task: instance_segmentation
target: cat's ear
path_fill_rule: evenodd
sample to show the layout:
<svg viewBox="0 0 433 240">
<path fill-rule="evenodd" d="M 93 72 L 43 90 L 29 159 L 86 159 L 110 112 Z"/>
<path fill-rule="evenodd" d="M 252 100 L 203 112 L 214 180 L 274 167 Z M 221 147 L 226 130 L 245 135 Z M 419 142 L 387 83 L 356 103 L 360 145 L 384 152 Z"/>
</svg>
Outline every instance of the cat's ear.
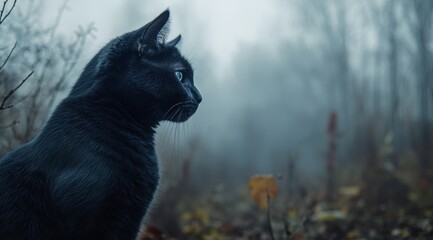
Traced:
<svg viewBox="0 0 433 240">
<path fill-rule="evenodd" d="M 166 42 L 166 46 L 170 47 L 174 47 L 179 43 L 181 39 L 181 35 L 178 35 L 176 38 L 167 43 Z"/>
<path fill-rule="evenodd" d="M 159 36 L 162 35 L 160 34 L 165 35 L 167 30 L 165 27 L 169 19 L 170 13 L 168 9 L 167 9 L 152 21 L 141 28 L 137 31 L 140 37 L 139 41 L 143 43 L 148 42 L 157 41 Z"/>
<path fill-rule="evenodd" d="M 153 55 L 158 49 L 158 40 L 162 39 L 164 42 L 164 38 L 168 31 L 167 23 L 170 15 L 168 8 L 153 20 L 144 26 L 134 31 L 125 34 L 111 41 L 99 52 L 95 58 L 96 64 L 96 68 L 95 72 L 99 73 L 112 68 L 114 66 L 117 59 L 124 54 L 132 51 L 130 50 L 137 50 L 141 54 Z"/>
</svg>

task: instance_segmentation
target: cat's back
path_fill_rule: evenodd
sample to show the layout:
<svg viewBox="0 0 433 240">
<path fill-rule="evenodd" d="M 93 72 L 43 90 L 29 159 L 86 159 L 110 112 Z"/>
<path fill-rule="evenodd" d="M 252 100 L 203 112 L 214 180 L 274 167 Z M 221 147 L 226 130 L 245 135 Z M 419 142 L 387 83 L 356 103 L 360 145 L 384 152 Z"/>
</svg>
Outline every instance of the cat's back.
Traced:
<svg viewBox="0 0 433 240">
<path fill-rule="evenodd" d="M 0 236 L 4 239 L 58 239 L 63 235 L 61 226 L 59 225 L 57 213 L 52 207 L 51 194 L 50 195 L 51 183 L 46 173 L 31 166 L 31 158 L 28 151 L 32 148 L 30 144 L 27 144 L 3 157 L 0 161 Z"/>
</svg>

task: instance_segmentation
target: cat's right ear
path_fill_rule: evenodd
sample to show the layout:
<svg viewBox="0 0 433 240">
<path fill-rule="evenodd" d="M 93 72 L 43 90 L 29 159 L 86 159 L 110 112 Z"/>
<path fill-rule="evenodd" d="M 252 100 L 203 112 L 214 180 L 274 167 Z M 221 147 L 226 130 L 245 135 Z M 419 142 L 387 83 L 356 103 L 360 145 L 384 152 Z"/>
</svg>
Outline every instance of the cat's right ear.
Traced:
<svg viewBox="0 0 433 240">
<path fill-rule="evenodd" d="M 179 43 L 181 39 L 181 35 L 178 35 L 176 38 L 167 43 L 166 44 L 167 47 L 174 47 Z"/>
</svg>

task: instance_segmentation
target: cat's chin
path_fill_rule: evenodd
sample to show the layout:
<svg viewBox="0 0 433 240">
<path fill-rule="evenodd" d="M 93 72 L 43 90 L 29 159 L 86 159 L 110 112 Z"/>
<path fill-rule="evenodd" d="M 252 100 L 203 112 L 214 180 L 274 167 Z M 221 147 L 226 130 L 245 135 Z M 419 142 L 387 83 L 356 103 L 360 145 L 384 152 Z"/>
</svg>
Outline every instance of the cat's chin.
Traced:
<svg viewBox="0 0 433 240">
<path fill-rule="evenodd" d="M 178 123 L 187 121 L 192 115 L 196 112 L 197 108 L 193 109 L 185 109 L 181 111 L 178 115 L 171 119 L 169 121 Z"/>
<path fill-rule="evenodd" d="M 191 113 L 185 113 L 179 116 L 179 118 L 172 120 L 172 122 L 176 122 L 178 123 L 187 121 L 193 114 L 195 111 Z"/>
<path fill-rule="evenodd" d="M 198 104 L 190 103 L 180 106 L 176 111 L 176 114 L 170 118 L 168 119 L 164 119 L 164 120 L 177 123 L 184 122 L 190 118 L 197 110 L 198 108 Z"/>
</svg>

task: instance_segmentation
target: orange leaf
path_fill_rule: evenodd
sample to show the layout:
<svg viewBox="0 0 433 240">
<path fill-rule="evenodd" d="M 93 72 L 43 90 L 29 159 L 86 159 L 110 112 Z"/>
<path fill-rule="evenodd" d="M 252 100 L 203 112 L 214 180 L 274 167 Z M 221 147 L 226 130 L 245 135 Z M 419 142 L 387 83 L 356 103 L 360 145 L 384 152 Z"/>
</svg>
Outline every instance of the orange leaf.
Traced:
<svg viewBox="0 0 433 240">
<path fill-rule="evenodd" d="M 260 208 L 265 209 L 268 207 L 268 200 L 275 198 L 278 194 L 278 187 L 274 177 L 271 175 L 255 175 L 249 180 L 248 184 L 250 189 L 250 193 L 253 200 L 258 204 L 259 204 Z"/>
</svg>

